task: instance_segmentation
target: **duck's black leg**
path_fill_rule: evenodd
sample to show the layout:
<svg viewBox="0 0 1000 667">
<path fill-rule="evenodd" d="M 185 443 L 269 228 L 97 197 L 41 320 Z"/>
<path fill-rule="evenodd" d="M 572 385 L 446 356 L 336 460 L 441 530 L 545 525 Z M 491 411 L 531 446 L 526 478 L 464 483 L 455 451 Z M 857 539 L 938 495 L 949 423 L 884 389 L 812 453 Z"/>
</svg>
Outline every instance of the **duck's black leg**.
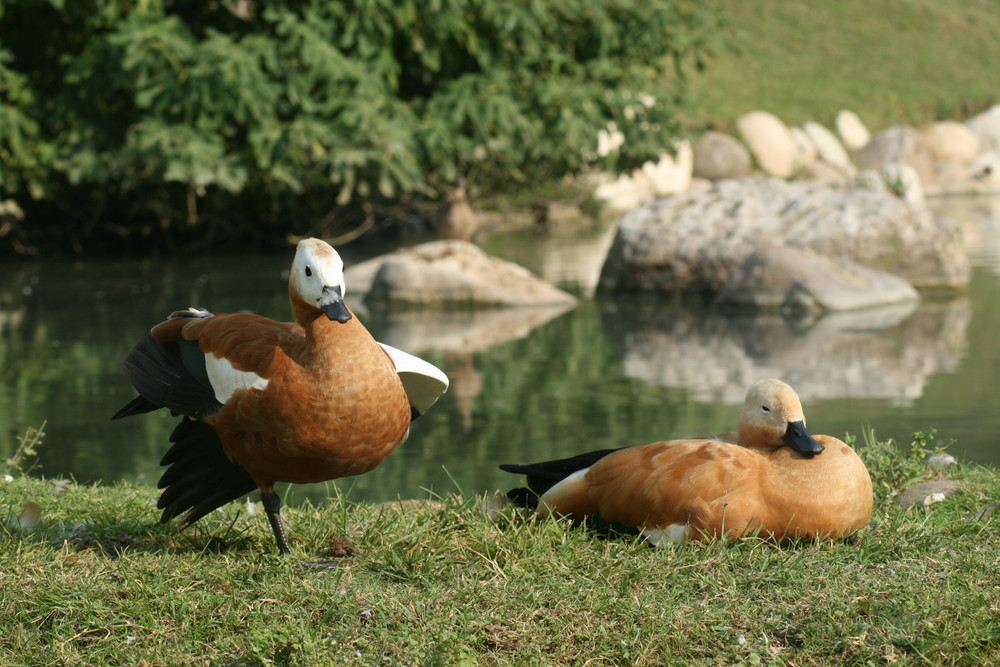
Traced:
<svg viewBox="0 0 1000 667">
<path fill-rule="evenodd" d="M 282 521 L 280 515 L 280 508 L 281 502 L 280 497 L 272 490 L 268 492 L 261 490 L 261 495 L 262 503 L 266 513 L 278 546 L 279 552 L 283 554 L 290 554 L 291 550 L 287 541 Z"/>
</svg>

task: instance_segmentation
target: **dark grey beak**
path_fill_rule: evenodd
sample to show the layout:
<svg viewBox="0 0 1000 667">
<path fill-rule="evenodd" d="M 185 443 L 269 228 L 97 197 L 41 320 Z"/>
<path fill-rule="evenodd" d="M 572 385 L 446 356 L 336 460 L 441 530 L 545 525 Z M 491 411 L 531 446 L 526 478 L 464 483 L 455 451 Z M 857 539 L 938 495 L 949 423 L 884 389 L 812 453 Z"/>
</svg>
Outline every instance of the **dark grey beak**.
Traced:
<svg viewBox="0 0 1000 667">
<path fill-rule="evenodd" d="M 339 286 L 333 287 L 325 286 L 317 305 L 330 320 L 335 320 L 340 323 L 345 323 L 351 319 L 352 315 L 344 303 L 340 287 Z"/>
<path fill-rule="evenodd" d="M 824 452 L 824 446 L 810 436 L 806 429 L 803 421 L 789 422 L 785 434 L 782 438 L 784 443 L 799 452 L 810 456 Z"/>
</svg>

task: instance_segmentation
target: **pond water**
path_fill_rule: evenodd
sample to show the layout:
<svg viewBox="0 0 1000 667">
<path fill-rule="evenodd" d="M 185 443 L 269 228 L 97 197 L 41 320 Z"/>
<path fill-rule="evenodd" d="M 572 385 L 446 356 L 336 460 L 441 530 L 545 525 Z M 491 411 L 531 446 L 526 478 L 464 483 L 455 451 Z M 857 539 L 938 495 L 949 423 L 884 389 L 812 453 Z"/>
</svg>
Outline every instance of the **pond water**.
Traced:
<svg viewBox="0 0 1000 667">
<path fill-rule="evenodd" d="M 824 317 L 814 322 L 789 322 L 779 317 L 734 317 L 713 308 L 660 300 L 594 299 L 593 287 L 614 229 L 603 227 L 573 238 L 531 229 L 490 238 L 482 244 L 488 252 L 516 261 L 583 298 L 577 307 L 564 312 L 542 309 L 476 313 L 364 312 L 360 316 L 376 338 L 426 358 L 448 371 L 452 388 L 414 427 L 410 439 L 373 473 L 335 483 L 353 499 L 376 501 L 508 488 L 519 480 L 497 470 L 498 463 L 533 461 L 595 449 L 734 430 L 745 390 L 756 378 L 781 377 L 801 395 L 811 431 L 843 437 L 873 426 L 879 437 L 909 442 L 914 432 L 936 428 L 938 441 L 955 441 L 948 451 L 971 461 L 1000 464 L 1000 198 L 948 198 L 929 202 L 937 214 L 957 220 L 964 228 L 975 270 L 968 294 L 955 300 Z M 25 429 L 45 424 L 46 437 L 38 455 L 42 475 L 74 477 L 79 482 L 129 480 L 155 484 L 160 474 L 159 461 L 176 420 L 164 412 L 112 422 L 109 416 L 135 395 L 120 369 L 121 360 L 148 328 L 174 309 L 195 304 L 219 311 L 249 309 L 275 318 L 288 319 L 286 280 L 291 251 L 267 255 L 101 260 L 4 261 L 0 268 L 0 457 L 10 457 Z M 325 499 L 332 485 L 293 486 L 290 501 Z M 376 248 L 351 245 L 341 249 L 348 265 L 371 256 Z"/>
</svg>

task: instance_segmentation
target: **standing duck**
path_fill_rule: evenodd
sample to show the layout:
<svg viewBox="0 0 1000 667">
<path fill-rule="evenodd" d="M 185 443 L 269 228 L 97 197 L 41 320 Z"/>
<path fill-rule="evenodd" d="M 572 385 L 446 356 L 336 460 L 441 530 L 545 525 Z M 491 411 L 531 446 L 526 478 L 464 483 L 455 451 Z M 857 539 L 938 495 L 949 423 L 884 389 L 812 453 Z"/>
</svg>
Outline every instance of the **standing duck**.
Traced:
<svg viewBox="0 0 1000 667">
<path fill-rule="evenodd" d="M 365 473 L 379 465 L 408 435 L 411 421 L 427 410 L 448 387 L 448 377 L 430 363 L 375 341 L 344 303 L 345 286 L 342 259 L 331 246 L 315 238 L 299 242 L 289 277 L 289 294 L 294 323 L 279 322 L 251 313 L 215 314 L 196 308 L 175 312 L 149 332 L 130 353 L 122 366 L 139 395 L 114 415 L 116 419 L 165 407 L 184 417 L 169 438 L 173 444 L 160 463 L 169 467 L 159 480 L 161 523 L 183 513 L 182 529 L 206 514 L 258 487 L 280 553 L 291 553 L 280 515 L 280 499 L 273 489 L 276 482 L 312 483 Z"/>
<path fill-rule="evenodd" d="M 737 538 L 757 534 L 779 540 L 837 538 L 866 526 L 873 508 L 873 487 L 865 464 L 847 444 L 829 435 L 809 436 L 799 398 L 789 385 L 774 379 L 759 381 L 750 387 L 740 416 L 739 431 L 708 438 L 675 440 L 619 449 L 604 450 L 565 459 L 529 465 L 502 465 L 504 471 L 527 475 L 528 488 L 536 495 L 539 515 L 564 515 L 576 519 L 592 516 L 641 529 L 651 542 Z M 528 497 L 522 489 L 508 494 L 515 500 Z"/>
</svg>

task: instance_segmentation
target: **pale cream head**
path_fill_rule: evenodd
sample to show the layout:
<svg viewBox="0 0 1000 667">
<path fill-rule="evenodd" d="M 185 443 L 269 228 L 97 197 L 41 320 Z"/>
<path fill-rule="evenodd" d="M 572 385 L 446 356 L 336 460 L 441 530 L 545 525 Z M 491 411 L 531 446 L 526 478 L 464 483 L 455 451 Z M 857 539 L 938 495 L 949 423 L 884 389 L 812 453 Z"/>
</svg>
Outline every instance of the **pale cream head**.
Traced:
<svg viewBox="0 0 1000 667">
<path fill-rule="evenodd" d="M 788 423 L 801 422 L 804 428 L 805 419 L 800 401 L 795 391 L 788 385 L 777 379 L 760 380 L 752 385 L 748 391 L 739 422 L 739 442 L 745 446 L 764 448 L 777 448 L 787 444 L 783 439 L 788 429 Z"/>
</svg>

